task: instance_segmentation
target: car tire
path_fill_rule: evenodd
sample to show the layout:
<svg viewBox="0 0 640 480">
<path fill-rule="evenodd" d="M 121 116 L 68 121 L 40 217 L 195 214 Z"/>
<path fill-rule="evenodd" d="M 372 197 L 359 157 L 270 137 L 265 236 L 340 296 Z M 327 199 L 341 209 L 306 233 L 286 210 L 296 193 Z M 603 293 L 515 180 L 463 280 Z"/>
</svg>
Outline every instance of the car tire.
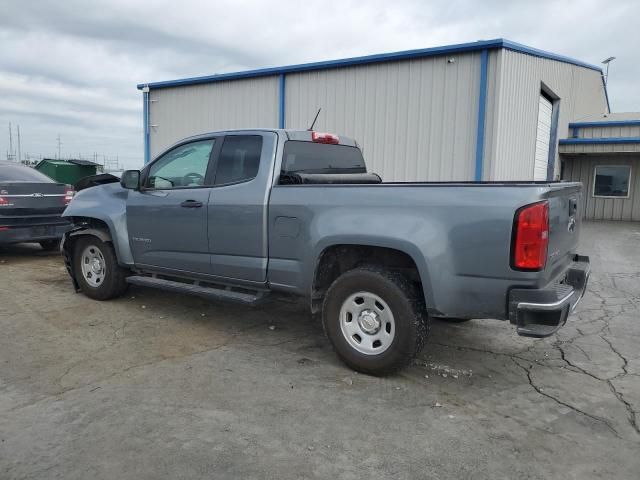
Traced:
<svg viewBox="0 0 640 480">
<path fill-rule="evenodd" d="M 93 236 L 82 236 L 75 242 L 73 250 L 73 266 L 74 274 L 81 291 L 90 298 L 98 300 L 106 300 L 122 296 L 128 287 L 126 280 L 127 270 L 119 266 L 117 260 L 113 246 L 110 242 L 104 242 Z"/>
<path fill-rule="evenodd" d="M 51 239 L 45 240 L 38 242 L 43 250 L 48 252 L 52 251 L 59 250 L 61 241 L 60 237 L 55 239 Z"/>
<path fill-rule="evenodd" d="M 360 372 L 373 375 L 386 375 L 397 371 L 411 363 L 424 346 L 429 331 L 429 319 L 425 310 L 421 292 L 402 274 L 374 266 L 355 268 L 343 274 L 334 281 L 328 290 L 324 299 L 322 317 L 324 330 L 335 351 L 341 360 L 351 368 Z"/>
</svg>

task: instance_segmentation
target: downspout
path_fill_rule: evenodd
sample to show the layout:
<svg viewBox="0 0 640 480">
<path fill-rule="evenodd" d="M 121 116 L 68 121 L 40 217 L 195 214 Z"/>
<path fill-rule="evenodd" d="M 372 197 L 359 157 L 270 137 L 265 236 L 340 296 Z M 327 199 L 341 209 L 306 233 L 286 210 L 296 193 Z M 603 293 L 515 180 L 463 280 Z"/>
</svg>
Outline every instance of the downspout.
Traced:
<svg viewBox="0 0 640 480">
<path fill-rule="evenodd" d="M 485 134 L 485 123 L 486 109 L 487 91 L 488 49 L 482 49 L 481 54 L 480 85 L 479 92 L 479 100 L 477 124 L 476 154 L 475 159 L 475 181 L 482 181 L 483 177 L 484 138 Z"/>
<path fill-rule="evenodd" d="M 143 95 L 143 131 L 144 153 L 144 164 L 147 164 L 150 160 L 150 141 L 149 112 L 149 94 L 150 90 L 148 86 L 144 86 L 142 89 Z"/>
<path fill-rule="evenodd" d="M 285 116 L 285 74 L 281 73 L 279 76 L 279 111 L 278 128 L 283 129 L 285 128 L 286 121 Z"/>
</svg>

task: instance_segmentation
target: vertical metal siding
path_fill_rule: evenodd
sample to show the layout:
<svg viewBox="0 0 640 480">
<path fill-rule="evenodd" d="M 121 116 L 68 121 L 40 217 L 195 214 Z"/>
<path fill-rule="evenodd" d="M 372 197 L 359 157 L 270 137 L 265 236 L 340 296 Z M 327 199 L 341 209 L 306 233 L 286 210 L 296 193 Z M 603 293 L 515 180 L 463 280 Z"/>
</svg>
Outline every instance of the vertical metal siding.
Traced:
<svg viewBox="0 0 640 480">
<path fill-rule="evenodd" d="M 491 180 L 532 180 L 535 150 L 538 113 L 538 101 L 542 83 L 560 98 L 557 138 L 568 138 L 568 123 L 589 115 L 607 112 L 605 96 L 599 72 L 582 67 L 507 50 L 501 50 L 496 90 L 488 105 L 488 116 L 493 119 L 487 126 L 487 134 L 495 139 L 485 152 L 493 157 L 489 161 L 491 167 L 490 176 Z M 556 160 L 555 172 L 559 171 Z"/>
<path fill-rule="evenodd" d="M 564 157 L 565 166 L 564 171 L 564 179 L 572 181 L 579 181 L 583 183 L 583 208 L 584 219 L 599 220 L 609 220 L 640 221 L 640 156 L 619 155 L 598 157 L 590 155 L 591 156 L 568 156 Z M 631 165 L 630 197 L 625 199 L 599 198 L 593 196 L 593 184 L 595 167 L 602 165 Z"/>
<path fill-rule="evenodd" d="M 149 117 L 150 129 L 150 153 L 152 158 L 177 141 L 189 136 L 216 130 L 239 128 L 278 128 L 279 76 L 274 76 L 159 89 L 150 91 Z"/>
<path fill-rule="evenodd" d="M 629 126 L 615 126 L 607 127 L 609 126 L 595 127 L 582 127 L 578 129 L 578 138 L 596 138 L 619 137 L 640 137 L 640 126 L 636 125 L 631 125 Z"/>
<path fill-rule="evenodd" d="M 448 64 L 446 56 L 349 67 L 333 70 L 325 70 L 288 74 L 286 81 L 286 128 L 308 128 L 319 107 L 323 109 L 314 129 L 340 133 L 355 138 L 362 147 L 370 171 L 380 174 L 385 181 L 417 181 L 470 180 L 474 179 L 474 171 L 480 65 L 480 52 L 453 55 L 455 61 Z"/>
<path fill-rule="evenodd" d="M 594 143 L 592 144 L 564 144 L 560 146 L 560 153 L 566 154 L 570 154 L 589 153 L 587 154 L 600 153 L 604 154 L 611 153 L 631 153 L 640 152 L 640 143 L 601 144 Z"/>
</svg>

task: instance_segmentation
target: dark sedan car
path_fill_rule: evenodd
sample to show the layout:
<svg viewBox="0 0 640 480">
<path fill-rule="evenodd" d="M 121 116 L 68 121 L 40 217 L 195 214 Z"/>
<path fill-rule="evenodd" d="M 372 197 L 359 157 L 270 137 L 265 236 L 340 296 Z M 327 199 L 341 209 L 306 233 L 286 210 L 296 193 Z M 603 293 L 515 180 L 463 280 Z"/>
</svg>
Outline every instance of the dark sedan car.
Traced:
<svg viewBox="0 0 640 480">
<path fill-rule="evenodd" d="M 70 225 L 67 219 L 62 218 L 61 214 L 73 197 L 74 192 L 72 187 L 68 185 L 57 183 L 45 175 L 31 168 L 12 162 L 0 162 L 0 245 L 24 242 L 37 242 L 46 250 L 53 250 L 57 248 L 64 232 L 68 230 Z"/>
</svg>

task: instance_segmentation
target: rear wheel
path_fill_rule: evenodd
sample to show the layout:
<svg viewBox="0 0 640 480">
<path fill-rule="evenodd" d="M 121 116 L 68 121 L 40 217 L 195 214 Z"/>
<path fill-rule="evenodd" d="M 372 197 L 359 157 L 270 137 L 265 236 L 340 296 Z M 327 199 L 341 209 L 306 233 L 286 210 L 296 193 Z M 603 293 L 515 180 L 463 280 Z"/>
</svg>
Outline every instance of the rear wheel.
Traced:
<svg viewBox="0 0 640 480">
<path fill-rule="evenodd" d="M 59 249 L 60 245 L 61 239 L 57 238 L 55 239 L 51 239 L 40 241 L 39 243 L 42 249 L 46 251 L 54 251 Z"/>
<path fill-rule="evenodd" d="M 350 367 L 361 372 L 376 375 L 382 375 L 394 372 L 409 364 L 424 346 L 428 331 L 428 320 L 420 293 L 402 274 L 375 267 L 363 267 L 346 272 L 333 282 L 326 295 L 323 307 L 323 324 L 326 334 L 339 357 Z"/>
<path fill-rule="evenodd" d="M 98 300 L 105 300 L 117 297 L 123 294 L 127 288 L 126 275 L 127 271 L 118 265 L 115 253 L 111 243 L 103 242 L 95 236 L 84 236 L 77 240 L 74 246 L 73 255 L 73 263 L 74 273 L 81 291 L 89 297 Z"/>
</svg>

